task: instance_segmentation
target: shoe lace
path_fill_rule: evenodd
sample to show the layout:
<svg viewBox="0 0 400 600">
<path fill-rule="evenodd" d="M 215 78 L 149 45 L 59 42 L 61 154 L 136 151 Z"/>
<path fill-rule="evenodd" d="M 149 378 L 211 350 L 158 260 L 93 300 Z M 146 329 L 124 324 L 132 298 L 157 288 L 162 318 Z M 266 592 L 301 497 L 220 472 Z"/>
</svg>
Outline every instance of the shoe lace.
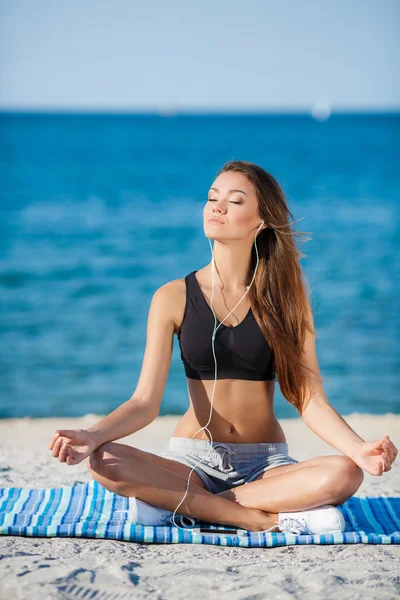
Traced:
<svg viewBox="0 0 400 600">
<path fill-rule="evenodd" d="M 294 533 L 294 534 L 298 535 L 302 533 L 310 533 L 307 523 L 304 519 L 299 519 L 287 517 L 282 519 L 279 523 L 279 527 L 282 532 Z"/>
</svg>

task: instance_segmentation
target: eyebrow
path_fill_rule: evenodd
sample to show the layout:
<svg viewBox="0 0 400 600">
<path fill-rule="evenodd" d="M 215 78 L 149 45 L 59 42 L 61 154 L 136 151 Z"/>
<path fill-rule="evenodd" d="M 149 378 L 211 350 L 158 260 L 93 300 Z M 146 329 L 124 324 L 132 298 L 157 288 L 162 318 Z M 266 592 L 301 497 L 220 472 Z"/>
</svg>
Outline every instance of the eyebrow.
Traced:
<svg viewBox="0 0 400 600">
<path fill-rule="evenodd" d="M 242 193 L 247 196 L 247 194 L 242 190 L 237 189 L 233 189 L 228 191 L 230 192 L 228 193 L 238 192 Z M 213 190 L 217 192 L 219 192 L 218 188 L 212 187 L 211 186 L 210 191 Z"/>
</svg>

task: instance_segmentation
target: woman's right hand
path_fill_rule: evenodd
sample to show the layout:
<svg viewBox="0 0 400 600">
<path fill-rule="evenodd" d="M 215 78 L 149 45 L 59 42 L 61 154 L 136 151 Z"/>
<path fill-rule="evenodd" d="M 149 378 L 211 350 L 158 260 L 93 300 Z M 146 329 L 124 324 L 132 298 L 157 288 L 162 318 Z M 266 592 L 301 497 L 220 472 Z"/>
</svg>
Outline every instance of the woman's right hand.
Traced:
<svg viewBox="0 0 400 600">
<path fill-rule="evenodd" d="M 49 445 L 49 449 L 52 450 L 52 456 L 57 457 L 60 462 L 65 462 L 69 465 L 75 465 L 80 463 L 97 449 L 98 443 L 93 433 L 83 429 L 70 430 L 66 429 L 64 430 L 57 430 L 52 439 Z"/>
</svg>

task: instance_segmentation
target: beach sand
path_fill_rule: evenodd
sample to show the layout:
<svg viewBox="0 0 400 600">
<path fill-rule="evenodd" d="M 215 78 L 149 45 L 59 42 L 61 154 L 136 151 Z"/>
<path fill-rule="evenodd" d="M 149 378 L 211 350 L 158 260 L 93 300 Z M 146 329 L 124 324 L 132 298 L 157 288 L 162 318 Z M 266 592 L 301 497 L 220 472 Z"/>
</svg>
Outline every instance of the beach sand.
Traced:
<svg viewBox="0 0 400 600">
<path fill-rule="evenodd" d="M 224 598 L 231 600 L 291 599 L 295 598 L 390 599 L 400 596 L 400 545 L 317 545 L 268 548 L 232 548 L 208 545 L 182 544 L 143 544 L 132 542 L 78 538 L 35 538 L 12 536 L 0 536 L 0 600 L 27 599 L 94 598 L 104 600 L 128 598 L 153 598 L 161 600 Z M 85 428 L 101 419 L 102 415 L 87 415 L 81 418 L 13 419 L 0 421 L 0 486 L 56 487 L 88 482 L 91 478 L 84 462 L 75 466 L 69 466 L 52 457 L 48 445 L 56 428 Z M 289 447 L 289 454 L 301 461 L 317 456 L 340 453 L 317 437 L 300 419 L 280 419 Z M 381 416 L 352 413 L 344 418 L 364 440 L 376 440 L 388 433 L 396 446 L 400 448 L 400 416 L 392 414 Z M 164 447 L 177 422 L 178 417 L 159 417 L 148 427 L 118 441 L 156 453 Z M 391 470 L 378 478 L 367 474 L 356 496 L 387 494 L 400 497 L 400 457 L 393 464 Z"/>
</svg>

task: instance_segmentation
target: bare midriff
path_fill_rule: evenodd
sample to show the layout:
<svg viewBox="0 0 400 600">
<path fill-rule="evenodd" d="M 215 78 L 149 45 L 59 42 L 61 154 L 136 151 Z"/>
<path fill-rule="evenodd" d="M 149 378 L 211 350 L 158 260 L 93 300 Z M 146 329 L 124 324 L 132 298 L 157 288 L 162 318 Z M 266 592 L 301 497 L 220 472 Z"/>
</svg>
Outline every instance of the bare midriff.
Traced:
<svg viewBox="0 0 400 600">
<path fill-rule="evenodd" d="M 206 427 L 211 431 L 213 442 L 242 443 L 251 443 L 268 442 L 273 443 L 286 442 L 284 431 L 275 416 L 273 406 L 275 381 L 255 381 L 224 379 L 216 382 L 210 422 Z M 187 379 L 190 407 L 178 423 L 172 435 L 176 437 L 184 437 L 191 438 L 197 432 L 194 439 L 211 440 L 207 430 L 197 431 L 207 424 L 210 416 L 212 392 L 215 380 L 203 380 Z"/>
<path fill-rule="evenodd" d="M 207 424 L 211 414 L 210 422 L 207 426 L 211 433 L 214 442 L 239 443 L 255 443 L 266 442 L 273 443 L 286 442 L 285 434 L 274 413 L 274 398 L 275 380 L 259 381 L 232 379 L 221 379 L 216 381 L 211 413 L 211 403 L 214 380 L 200 380 L 187 378 L 187 383 L 190 406 L 186 412 L 179 421 L 172 435 L 176 437 L 183 437 L 192 438 L 196 432 L 195 439 L 211 440 L 207 430 L 197 431 Z M 181 279 L 177 280 L 178 289 L 175 322 L 176 335 L 182 324 L 186 298 L 185 280 Z M 217 314 L 224 314 L 228 308 L 215 303 Z M 250 304 L 242 306 L 241 320 L 247 314 Z M 227 327 L 237 324 L 235 319 L 232 315 L 226 322 Z M 233 306 L 238 298 L 230 298 L 225 294 L 229 306 Z M 207 296 L 211 296 L 211 291 L 206 289 Z M 203 268 L 196 273 L 201 276 Z"/>
</svg>

